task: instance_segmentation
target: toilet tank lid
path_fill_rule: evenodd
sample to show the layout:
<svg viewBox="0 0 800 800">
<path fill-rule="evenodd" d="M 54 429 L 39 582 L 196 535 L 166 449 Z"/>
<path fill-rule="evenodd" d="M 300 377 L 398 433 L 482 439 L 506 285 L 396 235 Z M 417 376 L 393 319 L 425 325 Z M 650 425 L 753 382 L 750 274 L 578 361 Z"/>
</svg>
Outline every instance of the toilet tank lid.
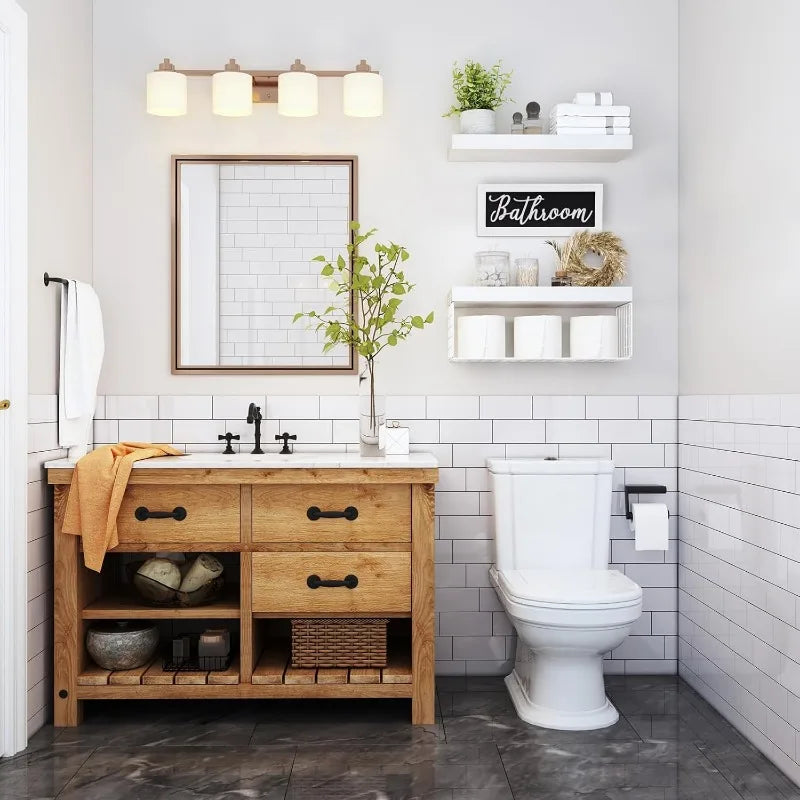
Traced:
<svg viewBox="0 0 800 800">
<path fill-rule="evenodd" d="M 613 462 L 608 460 L 556 459 L 552 460 L 544 459 L 492 459 L 487 459 L 487 465 L 490 472 L 494 474 L 514 474 L 518 475 L 533 474 L 543 475 L 590 474 L 602 474 L 613 473 L 614 467 Z"/>
</svg>

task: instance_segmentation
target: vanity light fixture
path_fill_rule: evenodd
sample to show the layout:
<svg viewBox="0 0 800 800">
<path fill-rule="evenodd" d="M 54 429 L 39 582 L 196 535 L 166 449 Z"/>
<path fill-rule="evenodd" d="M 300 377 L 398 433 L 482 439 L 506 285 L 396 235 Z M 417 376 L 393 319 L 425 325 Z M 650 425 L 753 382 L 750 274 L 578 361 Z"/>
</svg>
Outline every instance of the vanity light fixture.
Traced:
<svg viewBox="0 0 800 800">
<path fill-rule="evenodd" d="M 252 114 L 252 103 L 278 103 L 278 114 L 295 117 L 312 116 L 318 114 L 318 78 L 343 78 L 343 110 L 345 115 L 356 117 L 377 117 L 383 114 L 383 79 L 363 58 L 354 70 L 308 70 L 298 58 L 289 70 L 242 70 L 234 59 L 230 59 L 224 70 L 178 70 L 166 57 L 156 70 L 147 74 L 147 112 L 158 116 L 175 116 L 187 114 L 187 77 L 212 77 L 212 108 L 214 113 L 225 116 L 246 116 Z"/>
<path fill-rule="evenodd" d="M 292 117 L 308 117 L 318 115 L 318 79 L 316 75 L 308 71 L 300 59 L 295 59 L 289 71 L 281 73 L 278 78 L 278 113 L 283 116 Z"/>
<path fill-rule="evenodd" d="M 353 117 L 380 117 L 383 113 L 383 80 L 380 74 L 374 72 L 366 61 L 362 59 L 353 72 L 346 74 L 343 79 L 343 111 L 345 115 Z"/>
<path fill-rule="evenodd" d="M 146 81 L 147 113 L 158 116 L 180 116 L 187 114 L 187 78 L 185 74 L 177 71 L 169 58 L 165 58 L 156 70 L 148 73 Z"/>
<path fill-rule="evenodd" d="M 214 73 L 212 77 L 212 110 L 215 115 L 230 117 L 248 116 L 252 114 L 253 96 L 253 79 L 251 75 L 242 71 L 235 59 L 231 58 L 222 71 Z"/>
</svg>

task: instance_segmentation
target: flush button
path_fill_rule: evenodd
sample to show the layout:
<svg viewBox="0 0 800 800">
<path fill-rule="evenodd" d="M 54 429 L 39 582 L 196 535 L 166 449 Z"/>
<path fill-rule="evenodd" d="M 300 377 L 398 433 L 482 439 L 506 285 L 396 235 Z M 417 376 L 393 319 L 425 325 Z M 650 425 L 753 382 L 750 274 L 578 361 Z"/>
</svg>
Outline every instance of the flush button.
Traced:
<svg viewBox="0 0 800 800">
<path fill-rule="evenodd" d="M 7 399 L 2 399 L 4 400 L 0 400 L 0 410 L 5 410 L 9 409 L 11 405 L 11 401 Z"/>
</svg>

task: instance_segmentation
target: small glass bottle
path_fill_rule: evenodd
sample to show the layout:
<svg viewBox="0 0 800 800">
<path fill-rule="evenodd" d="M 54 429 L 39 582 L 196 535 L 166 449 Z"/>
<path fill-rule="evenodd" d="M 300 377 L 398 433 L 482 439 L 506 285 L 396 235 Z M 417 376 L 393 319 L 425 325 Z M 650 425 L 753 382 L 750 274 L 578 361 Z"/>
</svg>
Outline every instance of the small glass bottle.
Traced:
<svg viewBox="0 0 800 800">
<path fill-rule="evenodd" d="M 512 116 L 511 134 L 523 134 L 524 132 L 523 120 L 523 116 L 521 112 L 516 112 Z"/>
<path fill-rule="evenodd" d="M 523 124 L 523 130 L 524 134 L 543 134 L 543 125 L 540 116 L 541 107 L 539 103 L 532 101 L 526 105 L 527 117 Z"/>
<path fill-rule="evenodd" d="M 554 275 L 551 281 L 551 286 L 555 287 L 572 286 L 572 279 L 565 270 L 557 270 Z"/>
</svg>

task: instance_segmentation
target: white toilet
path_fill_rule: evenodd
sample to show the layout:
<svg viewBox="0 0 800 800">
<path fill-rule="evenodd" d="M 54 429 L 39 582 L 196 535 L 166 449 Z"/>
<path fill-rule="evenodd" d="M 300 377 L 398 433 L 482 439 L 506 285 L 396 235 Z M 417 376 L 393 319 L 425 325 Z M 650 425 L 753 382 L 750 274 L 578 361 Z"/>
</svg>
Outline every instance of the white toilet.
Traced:
<svg viewBox="0 0 800 800">
<path fill-rule="evenodd" d="M 562 730 L 591 730 L 615 724 L 619 715 L 604 693 L 602 655 L 621 644 L 642 611 L 642 588 L 620 572 L 608 569 L 613 464 L 609 461 L 587 460 L 489 459 L 488 465 L 494 498 L 495 560 L 489 576 L 518 636 L 515 669 L 505 680 L 519 717 L 530 724 Z"/>
</svg>

